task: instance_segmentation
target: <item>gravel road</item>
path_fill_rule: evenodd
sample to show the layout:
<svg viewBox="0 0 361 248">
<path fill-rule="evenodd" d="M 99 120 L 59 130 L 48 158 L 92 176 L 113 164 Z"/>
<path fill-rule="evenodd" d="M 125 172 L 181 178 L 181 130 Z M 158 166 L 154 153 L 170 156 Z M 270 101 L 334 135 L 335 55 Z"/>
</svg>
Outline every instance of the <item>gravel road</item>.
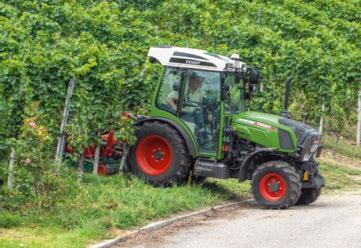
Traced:
<svg viewBox="0 0 361 248">
<path fill-rule="evenodd" d="M 323 247 L 356 247 L 361 248 L 361 192 L 355 192 L 334 196 L 323 196 L 315 203 L 309 206 L 293 207 L 287 210 L 265 210 L 259 209 L 255 206 L 241 207 L 228 213 L 199 220 L 193 220 L 181 225 L 166 228 L 158 232 L 118 246 L 119 247 L 144 248 L 167 248 L 213 248 L 224 247 L 228 248 L 251 247 L 285 247 L 290 248 L 297 247 Z"/>
</svg>

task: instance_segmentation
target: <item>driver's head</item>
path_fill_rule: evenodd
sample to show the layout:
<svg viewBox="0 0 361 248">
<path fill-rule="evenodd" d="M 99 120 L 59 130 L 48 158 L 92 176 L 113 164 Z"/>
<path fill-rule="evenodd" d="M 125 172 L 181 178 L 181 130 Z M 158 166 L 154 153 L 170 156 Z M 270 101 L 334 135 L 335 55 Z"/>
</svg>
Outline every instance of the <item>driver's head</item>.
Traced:
<svg viewBox="0 0 361 248">
<path fill-rule="evenodd" d="M 200 76 L 195 72 L 193 72 L 190 76 L 189 81 L 190 87 L 194 89 L 200 88 L 205 78 L 201 76 Z"/>
</svg>

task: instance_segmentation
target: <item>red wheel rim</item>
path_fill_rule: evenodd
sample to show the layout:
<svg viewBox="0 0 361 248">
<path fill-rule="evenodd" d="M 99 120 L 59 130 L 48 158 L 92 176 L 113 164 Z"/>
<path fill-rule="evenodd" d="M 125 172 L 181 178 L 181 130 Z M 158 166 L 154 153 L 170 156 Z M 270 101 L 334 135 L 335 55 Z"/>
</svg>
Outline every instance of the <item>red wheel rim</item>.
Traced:
<svg viewBox="0 0 361 248">
<path fill-rule="evenodd" d="M 149 135 L 140 141 L 136 149 L 136 160 L 138 165 L 142 172 L 146 174 L 155 176 L 164 173 L 170 166 L 172 162 L 172 152 L 170 143 L 164 138 L 160 136 L 156 135 Z"/>
<path fill-rule="evenodd" d="M 273 172 L 267 174 L 263 176 L 260 182 L 259 186 L 262 197 L 269 201 L 273 202 L 281 200 L 285 195 L 286 193 L 286 187 L 287 189 L 286 183 L 282 176 L 277 173 Z"/>
</svg>

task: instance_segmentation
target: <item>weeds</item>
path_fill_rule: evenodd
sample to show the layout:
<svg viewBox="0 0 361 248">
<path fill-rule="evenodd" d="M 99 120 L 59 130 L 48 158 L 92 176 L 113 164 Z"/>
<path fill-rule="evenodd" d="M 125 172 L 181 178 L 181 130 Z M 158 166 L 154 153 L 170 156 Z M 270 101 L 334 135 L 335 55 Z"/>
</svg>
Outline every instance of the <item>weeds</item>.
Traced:
<svg viewBox="0 0 361 248">
<path fill-rule="evenodd" d="M 351 144 L 352 143 L 348 140 L 340 139 L 338 144 L 336 144 L 336 138 L 333 137 L 328 135 L 325 135 L 323 139 L 324 144 L 326 148 L 332 149 L 334 151 L 340 154 L 348 157 L 357 159 L 361 159 L 361 148 Z"/>
</svg>

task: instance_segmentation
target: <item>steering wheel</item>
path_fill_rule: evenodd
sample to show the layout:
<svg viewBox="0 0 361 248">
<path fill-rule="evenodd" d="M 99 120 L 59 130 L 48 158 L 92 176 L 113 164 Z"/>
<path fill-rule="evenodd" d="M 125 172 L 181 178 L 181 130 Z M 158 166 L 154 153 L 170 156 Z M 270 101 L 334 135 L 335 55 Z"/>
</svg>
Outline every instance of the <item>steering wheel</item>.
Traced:
<svg viewBox="0 0 361 248">
<path fill-rule="evenodd" d="M 186 102 L 185 100 L 183 106 L 188 107 L 192 107 L 199 108 L 201 104 L 198 102 L 191 100 L 188 99 Z"/>
</svg>

